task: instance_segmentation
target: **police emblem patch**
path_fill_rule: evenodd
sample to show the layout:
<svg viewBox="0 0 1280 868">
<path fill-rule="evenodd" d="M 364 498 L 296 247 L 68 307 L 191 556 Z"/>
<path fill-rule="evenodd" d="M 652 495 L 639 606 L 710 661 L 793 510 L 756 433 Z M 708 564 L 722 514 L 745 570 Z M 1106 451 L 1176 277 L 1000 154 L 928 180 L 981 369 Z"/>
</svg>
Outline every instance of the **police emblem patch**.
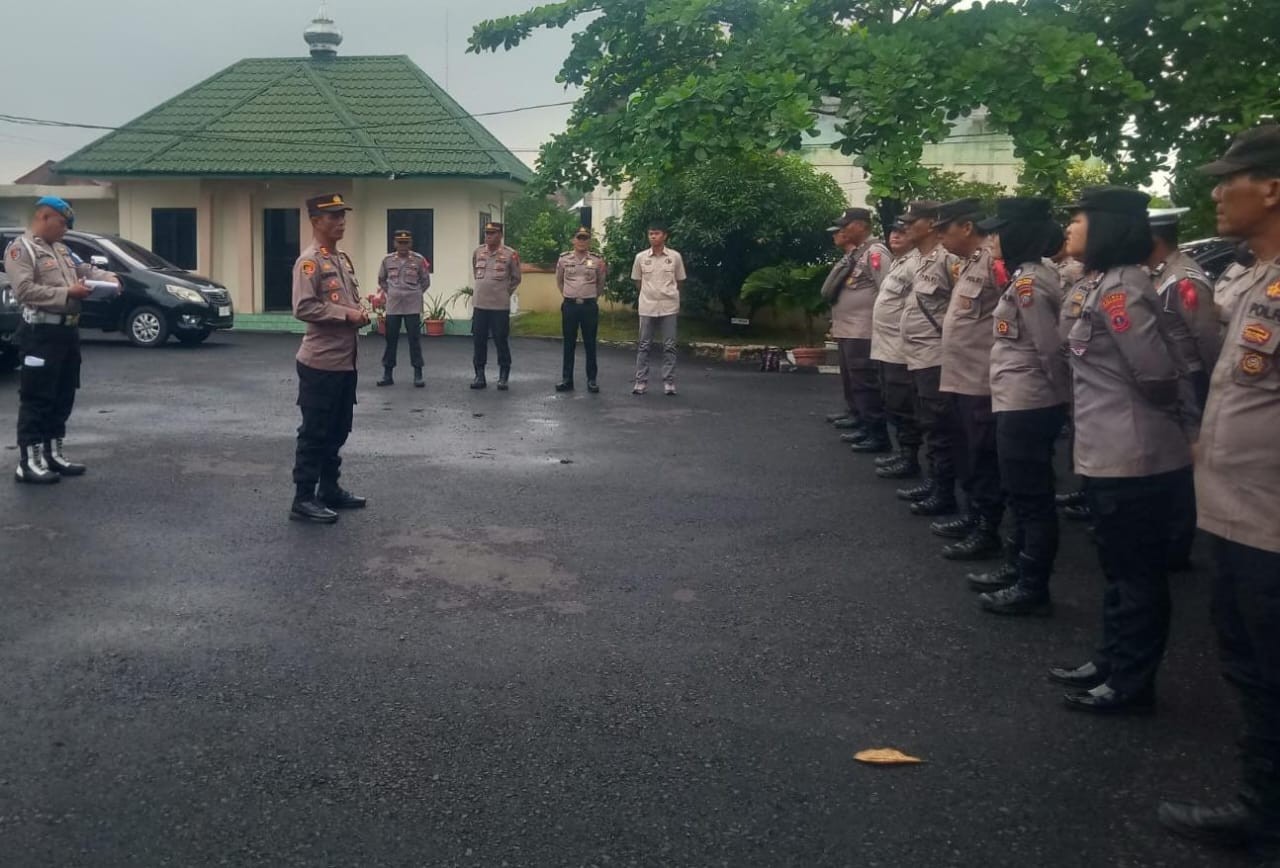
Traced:
<svg viewBox="0 0 1280 868">
<path fill-rule="evenodd" d="M 1246 325 L 1242 333 L 1243 340 L 1251 344 L 1260 345 L 1266 344 L 1271 339 L 1272 335 L 1271 330 L 1261 325 L 1254 323 Z"/>
<path fill-rule="evenodd" d="M 1267 359 L 1261 354 L 1254 352 L 1246 352 L 1242 357 L 1239 364 L 1241 371 L 1250 376 L 1257 376 L 1266 372 L 1269 366 Z"/>
<path fill-rule="evenodd" d="M 1124 311 L 1126 304 L 1126 295 L 1122 292 L 1115 292 L 1107 295 L 1102 298 L 1100 305 L 1103 309 L 1109 312 L 1120 311 Z"/>
<path fill-rule="evenodd" d="M 1010 323 L 1005 320 L 998 320 L 996 324 L 996 332 L 1000 335 L 1007 335 L 1010 330 Z"/>
<path fill-rule="evenodd" d="M 1022 286 L 1022 281 L 1019 281 L 1019 285 L 1016 291 L 1018 304 L 1020 307 L 1027 308 L 1033 304 L 1034 298 L 1034 293 L 1031 285 Z"/>
<path fill-rule="evenodd" d="M 1267 297 L 1271 299 L 1280 299 L 1280 280 L 1267 287 L 1266 292 Z"/>
<path fill-rule="evenodd" d="M 1110 319 L 1110 323 L 1113 331 L 1117 333 L 1122 333 L 1127 331 L 1131 326 L 1131 321 L 1125 312 L 1121 311 L 1112 315 Z"/>
<path fill-rule="evenodd" d="M 11 259 L 16 260 L 19 258 L 19 251 L 16 245 L 15 245 L 10 248 L 9 255 Z M 1280 286 L 1280 284 L 1276 285 Z"/>
<path fill-rule="evenodd" d="M 304 260 L 301 266 L 302 273 L 307 276 L 311 276 L 315 274 L 316 266 L 314 262 L 310 260 Z"/>
<path fill-rule="evenodd" d="M 1199 304 L 1199 297 L 1194 282 L 1185 278 L 1178 283 L 1179 296 L 1183 306 L 1188 312 L 1194 312 L 1198 310 Z"/>
<path fill-rule="evenodd" d="M 877 270 L 881 268 L 881 255 L 877 252 L 872 252 L 869 257 L 871 267 Z"/>
<path fill-rule="evenodd" d="M 332 302 L 338 302 L 341 297 L 339 291 L 334 291 L 330 293 L 329 297 Z"/>
</svg>

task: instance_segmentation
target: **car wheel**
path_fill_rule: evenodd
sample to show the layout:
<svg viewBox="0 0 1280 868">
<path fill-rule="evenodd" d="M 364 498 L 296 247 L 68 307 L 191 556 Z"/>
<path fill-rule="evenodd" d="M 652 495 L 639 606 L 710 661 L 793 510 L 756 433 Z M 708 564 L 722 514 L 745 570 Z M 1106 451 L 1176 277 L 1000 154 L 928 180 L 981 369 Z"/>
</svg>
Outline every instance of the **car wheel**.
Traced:
<svg viewBox="0 0 1280 868">
<path fill-rule="evenodd" d="M 211 330 L 205 329 L 195 332 L 177 332 L 176 336 L 179 342 L 185 345 L 197 345 L 202 343 L 212 334 Z"/>
<path fill-rule="evenodd" d="M 164 344 L 168 337 L 169 329 L 164 315 L 159 309 L 149 306 L 141 306 L 129 312 L 125 324 L 125 332 L 130 342 L 137 346 L 151 348 Z"/>
</svg>

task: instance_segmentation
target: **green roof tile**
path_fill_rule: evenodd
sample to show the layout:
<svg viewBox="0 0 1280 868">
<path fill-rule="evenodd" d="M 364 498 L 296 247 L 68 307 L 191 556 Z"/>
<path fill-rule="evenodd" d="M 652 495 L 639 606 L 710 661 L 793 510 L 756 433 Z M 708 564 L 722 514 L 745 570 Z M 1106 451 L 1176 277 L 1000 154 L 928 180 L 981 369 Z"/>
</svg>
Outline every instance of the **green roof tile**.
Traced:
<svg viewBox="0 0 1280 868">
<path fill-rule="evenodd" d="M 91 176 L 242 176 L 323 175 L 348 177 L 429 176 L 503 178 L 525 183 L 532 179 L 530 170 L 406 56 L 319 58 L 244 59 L 57 163 L 60 173 Z"/>
</svg>

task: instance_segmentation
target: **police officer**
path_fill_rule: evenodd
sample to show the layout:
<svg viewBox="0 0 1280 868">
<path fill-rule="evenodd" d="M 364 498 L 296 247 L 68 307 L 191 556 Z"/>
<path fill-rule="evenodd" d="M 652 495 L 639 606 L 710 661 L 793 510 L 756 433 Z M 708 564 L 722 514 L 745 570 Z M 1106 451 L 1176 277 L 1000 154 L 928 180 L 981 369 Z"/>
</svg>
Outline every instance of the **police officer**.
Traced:
<svg viewBox="0 0 1280 868">
<path fill-rule="evenodd" d="M 503 227 L 502 223 L 490 222 L 484 226 L 484 243 L 473 252 L 472 261 L 474 277 L 472 333 L 473 337 L 473 365 L 476 375 L 469 388 L 484 389 L 487 385 L 485 373 L 489 335 L 492 335 L 497 353 L 499 370 L 498 389 L 504 391 L 508 389 L 511 361 L 509 337 L 511 299 L 522 278 L 519 255 L 516 251 L 502 243 Z"/>
<path fill-rule="evenodd" d="M 926 492 L 911 504 L 911 513 L 922 516 L 939 516 L 956 510 L 955 484 L 957 471 L 954 458 L 957 427 L 954 394 L 941 392 L 943 324 L 961 262 L 942 247 L 935 222 L 938 218 L 940 203 L 933 201 L 912 202 L 902 219 L 922 259 L 912 275 L 911 292 L 903 307 L 901 326 L 902 345 L 916 394 L 916 417 L 924 435 L 930 482 Z"/>
<path fill-rule="evenodd" d="M 876 363 L 870 357 L 873 306 L 880 286 L 892 263 L 892 257 L 887 247 L 871 235 L 872 213 L 864 208 L 849 208 L 827 230 L 833 234 L 833 242 L 846 253 L 828 274 L 821 291 L 823 299 L 831 305 L 831 331 L 838 345 L 841 377 L 846 404 L 859 431 L 841 438 L 851 443 L 853 451 L 863 453 L 888 452 L 890 447 Z"/>
<path fill-rule="evenodd" d="M 605 260 L 590 251 L 591 231 L 581 226 L 573 236 L 573 249 L 561 255 L 556 264 L 556 281 L 563 298 L 561 311 L 562 317 L 563 352 L 562 379 L 555 387 L 557 392 L 573 391 L 574 385 L 575 356 L 578 333 L 581 332 L 586 359 L 587 388 L 590 393 L 598 393 L 597 338 L 599 315 L 598 299 L 603 289 L 607 271 Z"/>
<path fill-rule="evenodd" d="M 339 487 L 341 459 L 339 453 L 352 428 L 357 382 L 357 342 L 359 330 L 371 320 L 362 306 L 354 266 L 349 256 L 335 247 L 345 234 L 346 213 L 351 209 L 337 193 L 306 199 L 314 239 L 301 253 L 293 269 L 292 303 L 294 316 L 308 325 L 295 360 L 300 384 L 297 402 L 303 419 L 298 431 L 293 479 L 296 489 L 289 519 L 325 523 L 338 521 L 337 509 L 364 508 L 367 500 Z"/>
<path fill-rule="evenodd" d="M 395 250 L 382 261 L 378 275 L 379 288 L 385 299 L 386 325 L 386 344 L 382 362 L 384 374 L 376 386 L 393 386 L 393 370 L 397 362 L 399 332 L 403 324 L 407 335 L 411 364 L 414 370 L 414 387 L 423 387 L 423 359 L 420 340 L 423 298 L 430 285 L 430 264 L 426 258 L 412 249 L 413 236 L 408 230 L 397 230 L 393 237 Z"/>
<path fill-rule="evenodd" d="M 1063 698 L 1070 709 L 1099 713 L 1149 711 L 1154 703 L 1154 680 L 1165 650 L 1170 617 L 1167 565 L 1171 500 L 1190 470 L 1191 454 L 1179 413 L 1180 370 L 1172 344 L 1160 327 L 1161 307 L 1145 267 L 1153 246 L 1146 212 L 1149 195 L 1121 187 L 1096 187 L 1083 190 L 1068 232 L 1068 248 L 1095 277 L 1087 282 L 1069 334 L 1075 405 L 1075 466 L 1088 481 L 1088 495 L 1096 518 L 1095 541 L 1107 588 L 1104 596 L 1103 643 L 1098 653 L 1082 666 L 1051 669 L 1050 678 L 1077 689 Z"/>
<path fill-rule="evenodd" d="M 1258 263 L 1232 277 L 1231 294 L 1238 297 L 1222 351 L 1214 370 L 1200 433 L 1195 471 L 1200 527 L 1210 535 L 1216 570 L 1213 593 L 1213 613 L 1225 677 L 1237 688 L 1243 709 L 1244 735 L 1240 742 L 1243 774 L 1237 797 L 1219 807 L 1167 802 L 1159 807 L 1159 820 L 1171 831 L 1221 847 L 1252 848 L 1264 857 L 1280 855 L 1280 522 L 1280 465 L 1277 461 L 1276 431 L 1280 430 L 1280 127 L 1272 123 L 1241 134 L 1222 158 L 1202 170 L 1217 178 L 1218 233 L 1247 239 Z"/>
<path fill-rule="evenodd" d="M 883 405 L 897 441 L 897 453 L 876 459 L 876 474 L 882 478 L 909 479 L 920 475 L 919 454 L 922 436 L 915 417 L 915 394 L 902 345 L 901 330 L 902 309 L 910 297 L 911 279 L 920 261 L 919 253 L 908 236 L 906 224 L 899 219 L 895 221 L 889 233 L 889 248 L 895 258 L 889 272 L 882 280 L 873 305 L 870 356 L 878 363 Z"/>
<path fill-rule="evenodd" d="M 1066 419 L 1071 387 L 1070 373 L 1057 323 L 1062 300 L 1059 272 L 1044 254 L 1059 246 L 1057 240 L 1062 234 L 1052 217 L 1049 199 L 1013 197 L 997 201 L 997 216 L 981 226 L 992 234 L 992 255 L 1014 267 L 1009 287 L 1002 293 L 993 315 L 994 344 L 990 354 L 990 377 L 1001 479 L 1015 520 L 1010 568 L 970 578 L 970 587 L 984 592 L 979 601 L 984 610 L 1007 615 L 1049 615 L 1053 609 L 1048 585 L 1058 549 L 1059 531 L 1054 495 L 1054 455 L 1056 440 Z"/>
<path fill-rule="evenodd" d="M 23 359 L 19 391 L 20 401 L 17 428 L 19 460 L 14 479 L 26 483 L 43 484 L 58 483 L 62 477 L 83 475 L 86 466 L 68 461 L 63 452 L 66 429 L 80 381 L 81 360 L 78 327 L 81 302 L 92 293 L 85 280 L 114 282 L 119 293 L 119 279 L 109 272 L 78 261 L 61 240 L 75 222 L 72 206 L 57 196 L 38 199 L 28 230 L 9 245 L 6 252 L 6 271 L 22 315 L 20 346 Z"/>
<path fill-rule="evenodd" d="M 958 430 L 956 457 L 960 480 L 968 500 L 968 514 L 954 520 L 934 522 L 931 528 L 936 535 L 959 540 L 943 548 L 942 557 L 953 560 L 978 560 L 999 556 L 1001 549 L 999 530 L 1004 508 L 996 446 L 996 422 L 992 410 L 990 367 L 994 337 L 993 313 L 1009 280 L 1003 263 L 992 256 L 982 224 L 981 203 L 977 198 L 963 198 L 942 204 L 937 225 L 943 247 L 962 262 L 943 325 L 940 391 L 954 395 Z"/>
</svg>

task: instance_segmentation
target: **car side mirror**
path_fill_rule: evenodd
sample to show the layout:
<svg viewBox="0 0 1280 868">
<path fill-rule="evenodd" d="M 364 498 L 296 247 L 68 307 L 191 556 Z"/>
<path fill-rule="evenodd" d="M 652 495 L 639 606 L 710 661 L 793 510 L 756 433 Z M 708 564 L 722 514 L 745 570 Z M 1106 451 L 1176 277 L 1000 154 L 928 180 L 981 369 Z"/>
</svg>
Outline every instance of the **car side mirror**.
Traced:
<svg viewBox="0 0 1280 868">
<path fill-rule="evenodd" d="M 102 255 L 91 255 L 90 260 L 92 265 L 100 268 L 107 269 L 109 265 L 109 261 L 107 257 Z"/>
</svg>

